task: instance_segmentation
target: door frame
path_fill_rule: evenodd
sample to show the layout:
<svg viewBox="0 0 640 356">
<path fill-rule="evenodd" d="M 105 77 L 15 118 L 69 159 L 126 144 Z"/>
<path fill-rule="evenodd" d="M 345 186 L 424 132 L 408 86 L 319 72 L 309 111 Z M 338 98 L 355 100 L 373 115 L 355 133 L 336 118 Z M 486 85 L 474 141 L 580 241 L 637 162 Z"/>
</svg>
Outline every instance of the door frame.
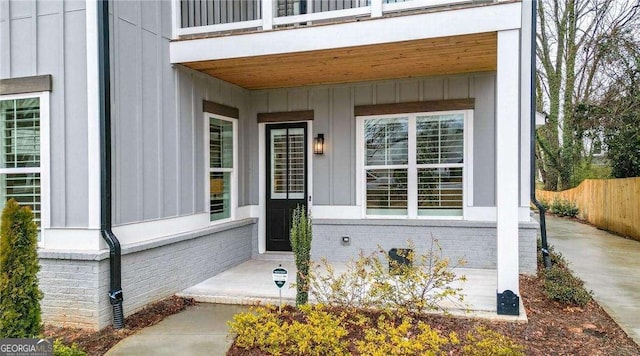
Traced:
<svg viewBox="0 0 640 356">
<path fill-rule="evenodd" d="M 258 253 L 262 254 L 269 251 L 266 250 L 266 194 L 267 196 L 266 181 L 267 168 L 266 165 L 266 125 L 279 123 L 258 123 L 258 143 L 259 155 L 258 159 L 259 165 L 258 180 L 259 178 L 259 202 L 258 207 L 259 211 L 258 230 Z M 313 139 L 314 135 L 313 126 L 313 120 L 300 120 L 296 121 L 287 121 L 287 123 L 307 123 L 307 181 L 307 212 L 312 212 L 313 198 Z"/>
</svg>

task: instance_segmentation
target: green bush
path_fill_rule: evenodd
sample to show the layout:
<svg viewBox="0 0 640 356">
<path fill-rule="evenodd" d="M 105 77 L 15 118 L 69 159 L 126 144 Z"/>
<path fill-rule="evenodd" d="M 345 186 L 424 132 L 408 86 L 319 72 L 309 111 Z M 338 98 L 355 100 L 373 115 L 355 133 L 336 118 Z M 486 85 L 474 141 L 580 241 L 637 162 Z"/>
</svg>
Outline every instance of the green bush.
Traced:
<svg viewBox="0 0 640 356">
<path fill-rule="evenodd" d="M 290 234 L 290 241 L 295 258 L 295 262 L 297 270 L 296 281 L 296 305 L 302 305 L 308 303 L 309 279 L 310 255 L 312 236 L 312 224 L 311 217 L 306 215 L 305 206 L 298 206 L 294 211 L 292 219 Z"/>
<path fill-rule="evenodd" d="M 567 267 L 560 265 L 555 265 L 544 271 L 544 290 L 547 297 L 565 304 L 581 306 L 584 306 L 592 300 L 591 293 L 584 288 L 584 282 L 580 279 L 572 275 L 571 271 Z"/>
<path fill-rule="evenodd" d="M 550 206 L 547 200 L 540 198 L 539 200 L 538 198 L 538 203 L 543 207 L 545 211 L 549 211 Z M 538 210 L 537 206 L 532 204 L 531 205 L 532 209 L 537 210 Z"/>
<path fill-rule="evenodd" d="M 0 338 L 32 338 L 40 334 L 41 328 L 41 315 L 39 302 L 43 295 L 38 287 L 37 275 L 39 268 L 37 253 L 37 226 L 33 220 L 33 212 L 27 207 L 21 208 L 15 200 L 11 199 L 7 203 L 2 213 L 2 221 L 0 229 Z"/>
<path fill-rule="evenodd" d="M 550 212 L 558 216 L 577 217 L 579 210 L 575 203 L 567 200 L 561 199 L 555 199 L 549 208 L 549 212 Z"/>
<path fill-rule="evenodd" d="M 507 337 L 484 327 L 480 326 L 481 327 L 476 327 L 474 331 L 468 333 L 466 338 L 468 343 L 463 349 L 464 355 L 475 356 L 487 356 L 491 355 L 510 356 L 515 356 L 524 355 L 524 347 L 516 343 Z"/>
<path fill-rule="evenodd" d="M 548 250 L 550 259 L 552 265 L 559 265 L 565 267 L 569 265 L 563 255 L 555 250 L 554 246 L 548 244 Z M 542 246 L 541 239 L 537 238 L 537 265 L 540 269 L 544 266 L 544 262 L 543 262 L 541 250 Z"/>
<path fill-rule="evenodd" d="M 85 356 L 88 354 L 78 347 L 75 343 L 70 346 L 65 345 L 60 339 L 55 339 L 53 346 L 53 352 L 54 356 Z"/>
</svg>

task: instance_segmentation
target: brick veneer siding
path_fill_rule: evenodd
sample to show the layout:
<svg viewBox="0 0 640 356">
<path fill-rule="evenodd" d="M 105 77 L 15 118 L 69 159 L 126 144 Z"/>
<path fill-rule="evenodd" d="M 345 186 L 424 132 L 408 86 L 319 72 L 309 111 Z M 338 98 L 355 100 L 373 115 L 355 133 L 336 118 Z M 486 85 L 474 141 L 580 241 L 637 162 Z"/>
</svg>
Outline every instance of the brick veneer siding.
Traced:
<svg viewBox="0 0 640 356">
<path fill-rule="evenodd" d="M 123 247 L 122 266 L 122 282 L 125 316 L 130 315 L 150 303 L 172 295 L 249 259 L 256 254 L 257 224 L 253 218 L 199 231 L 150 242 Z M 41 270 L 39 274 L 40 287 L 45 294 L 41 303 L 44 322 L 49 324 L 96 329 L 104 328 L 112 323 L 112 308 L 108 300 L 109 282 L 109 266 L 108 251 L 101 251 L 94 253 L 74 253 L 50 251 L 40 251 L 40 260 Z"/>
<path fill-rule="evenodd" d="M 416 245 L 417 253 L 428 251 L 431 241 L 431 236 L 438 240 L 444 255 L 454 261 L 463 257 L 468 263 L 463 267 L 496 269 L 496 224 L 488 222 L 407 220 L 359 220 L 315 219 L 313 223 L 312 259 L 317 260 L 321 257 L 327 257 L 330 261 L 343 262 L 357 256 L 360 250 L 371 254 L 379 244 L 386 251 L 392 248 L 406 247 L 407 240 L 411 239 Z M 521 223 L 519 230 L 519 264 L 521 273 L 534 274 L 536 270 L 536 249 L 537 223 Z M 346 245 L 342 243 L 342 236 L 350 236 L 350 244 Z"/>
</svg>

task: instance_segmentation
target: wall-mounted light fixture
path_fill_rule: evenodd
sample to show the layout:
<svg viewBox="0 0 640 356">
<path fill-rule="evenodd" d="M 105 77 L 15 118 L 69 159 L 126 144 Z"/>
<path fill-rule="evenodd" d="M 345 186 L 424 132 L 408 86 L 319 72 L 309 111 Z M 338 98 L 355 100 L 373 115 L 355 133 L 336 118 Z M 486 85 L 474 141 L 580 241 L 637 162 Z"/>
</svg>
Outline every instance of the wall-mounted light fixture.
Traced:
<svg viewBox="0 0 640 356">
<path fill-rule="evenodd" d="M 324 152 L 324 134 L 318 134 L 314 140 L 314 146 L 313 150 L 314 154 L 323 154 Z"/>
</svg>

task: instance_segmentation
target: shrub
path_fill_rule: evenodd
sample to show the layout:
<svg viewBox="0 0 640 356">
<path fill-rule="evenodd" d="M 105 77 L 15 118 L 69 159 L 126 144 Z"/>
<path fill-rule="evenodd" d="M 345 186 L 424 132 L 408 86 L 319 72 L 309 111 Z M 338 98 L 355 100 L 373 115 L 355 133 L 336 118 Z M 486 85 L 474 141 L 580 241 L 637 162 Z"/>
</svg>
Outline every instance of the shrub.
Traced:
<svg viewBox="0 0 640 356">
<path fill-rule="evenodd" d="M 303 316 L 302 320 L 297 320 L 286 310 L 281 314 L 276 314 L 274 309 L 269 307 L 258 307 L 249 312 L 235 315 L 229 323 L 231 332 L 237 333 L 236 345 L 247 350 L 256 348 L 273 355 L 347 355 L 348 351 L 345 339 L 348 333 L 341 325 L 345 316 L 331 314 L 325 311 L 322 305 L 313 306 L 305 305 L 299 309 Z"/>
<path fill-rule="evenodd" d="M 484 327 L 480 326 L 475 328 L 472 332 L 467 333 L 466 337 L 468 344 L 463 347 L 463 351 L 464 355 L 475 356 L 486 356 L 490 355 L 513 356 L 524 355 L 524 347 L 516 343 L 507 337 Z"/>
<path fill-rule="evenodd" d="M 544 290 L 547 297 L 562 303 L 565 304 L 584 306 L 592 299 L 591 293 L 584 288 L 584 282 L 580 279 L 572 275 L 570 270 L 566 267 L 561 265 L 555 265 L 544 271 Z"/>
<path fill-rule="evenodd" d="M 296 281 L 296 305 L 302 305 L 308 302 L 309 281 L 310 255 L 312 236 L 312 226 L 311 217 L 306 215 L 305 207 L 300 205 L 294 210 L 290 233 L 290 241 L 295 258 L 295 262 L 297 270 Z"/>
<path fill-rule="evenodd" d="M 431 237 L 430 249 L 424 254 L 415 255 L 415 245 L 412 241 L 408 241 L 407 249 L 403 249 L 404 253 L 399 253 L 412 264 L 397 264 L 388 253 L 381 251 L 387 265 L 393 268 L 394 275 L 387 274 L 382 264 L 377 263 L 373 264 L 373 273 L 374 283 L 371 288 L 371 292 L 381 305 L 409 312 L 421 313 L 425 311 L 437 310 L 447 313 L 447 309 L 440 302 L 447 300 L 462 307 L 464 299 L 462 288 L 452 286 L 455 281 L 466 281 L 466 276 L 457 276 L 453 271 L 456 267 L 464 265 L 465 261 L 461 259 L 453 267 L 449 258 L 444 258 L 442 249 L 437 240 Z"/>
<path fill-rule="evenodd" d="M 461 305 L 464 299 L 462 288 L 454 287 L 452 283 L 466 280 L 465 276 L 458 276 L 453 272 L 454 268 L 466 262 L 460 259 L 457 265 L 452 266 L 448 258 L 443 258 L 441 249 L 437 241 L 432 238 L 431 248 L 427 253 L 418 255 L 411 252 L 404 256 L 414 262 L 410 265 L 394 265 L 395 261 L 382 249 L 370 255 L 360 254 L 357 260 L 352 260 L 347 263 L 347 271 L 337 275 L 332 266 L 323 258 L 321 267 L 327 269 L 326 273 L 315 271 L 310 274 L 310 288 L 318 301 L 330 305 L 345 307 L 364 307 L 389 308 L 418 313 L 430 310 L 448 311 L 440 303 L 446 300 Z M 409 240 L 407 251 L 415 251 L 415 244 Z M 389 273 L 387 266 L 394 266 L 393 275 Z"/>
<path fill-rule="evenodd" d="M 309 286 L 317 302 L 325 305 L 334 306 L 338 306 L 346 308 L 370 308 L 375 306 L 376 302 L 370 293 L 369 288 L 374 282 L 373 276 L 371 272 L 371 264 L 378 262 L 371 256 L 366 256 L 361 251 L 357 260 L 351 259 L 346 263 L 346 271 L 342 273 L 337 274 L 334 268 L 326 258 L 321 258 L 320 264 L 316 265 L 309 275 Z"/>
<path fill-rule="evenodd" d="M 548 211 L 559 216 L 575 217 L 579 214 L 579 210 L 575 203 L 564 199 L 558 199 L 556 198 L 551 205 Z"/>
<path fill-rule="evenodd" d="M 15 200 L 11 199 L 7 203 L 2 213 L 2 221 L 0 229 L 0 338 L 32 338 L 41 333 L 41 318 L 39 301 L 43 296 L 38 287 L 37 273 L 39 269 L 36 247 L 37 247 L 37 226 L 33 220 L 33 214 L 28 207 L 21 208 Z"/>
<path fill-rule="evenodd" d="M 550 259 L 552 265 L 557 265 L 561 266 L 566 267 L 568 264 L 566 260 L 561 253 L 555 251 L 554 245 L 548 245 L 548 250 Z M 542 268 L 544 264 L 542 259 L 542 255 L 541 251 L 542 245 L 541 240 L 539 237 L 537 240 L 537 248 L 538 252 L 537 257 L 537 264 L 539 268 Z"/>
<path fill-rule="evenodd" d="M 475 355 L 522 355 L 524 348 L 503 335 L 483 327 L 479 327 L 468 333 L 461 340 L 455 332 L 445 334 L 429 325 L 425 321 L 400 312 L 374 312 L 355 309 L 332 308 L 320 305 L 313 306 L 304 305 L 297 308 L 286 308 L 280 313 L 273 307 L 257 307 L 248 312 L 235 315 L 229 323 L 231 332 L 237 334 L 235 345 L 247 354 L 298 355 L 341 355 L 354 354 L 379 356 L 396 355 L 448 355 L 452 354 Z"/>
<path fill-rule="evenodd" d="M 70 346 L 65 345 L 60 339 L 55 339 L 53 346 L 53 352 L 54 356 L 85 356 L 88 354 L 78 347 L 75 343 Z"/>
<path fill-rule="evenodd" d="M 548 201 L 544 199 L 540 198 L 538 201 L 542 207 L 543 207 L 545 211 L 549 211 L 550 205 Z M 533 208 L 537 210 L 537 208 L 534 204 L 533 207 Z"/>
<path fill-rule="evenodd" d="M 396 355 L 441 355 L 441 347 L 451 344 L 458 344 L 459 341 L 456 334 L 452 332 L 448 337 L 440 335 L 438 331 L 434 330 L 428 325 L 420 321 L 416 322 L 408 317 L 403 318 L 399 325 L 394 325 L 393 322 L 385 320 L 384 315 L 381 315 L 378 320 L 377 328 L 367 328 L 364 332 L 364 340 L 356 341 L 356 349 L 360 354 L 377 356 Z"/>
</svg>

